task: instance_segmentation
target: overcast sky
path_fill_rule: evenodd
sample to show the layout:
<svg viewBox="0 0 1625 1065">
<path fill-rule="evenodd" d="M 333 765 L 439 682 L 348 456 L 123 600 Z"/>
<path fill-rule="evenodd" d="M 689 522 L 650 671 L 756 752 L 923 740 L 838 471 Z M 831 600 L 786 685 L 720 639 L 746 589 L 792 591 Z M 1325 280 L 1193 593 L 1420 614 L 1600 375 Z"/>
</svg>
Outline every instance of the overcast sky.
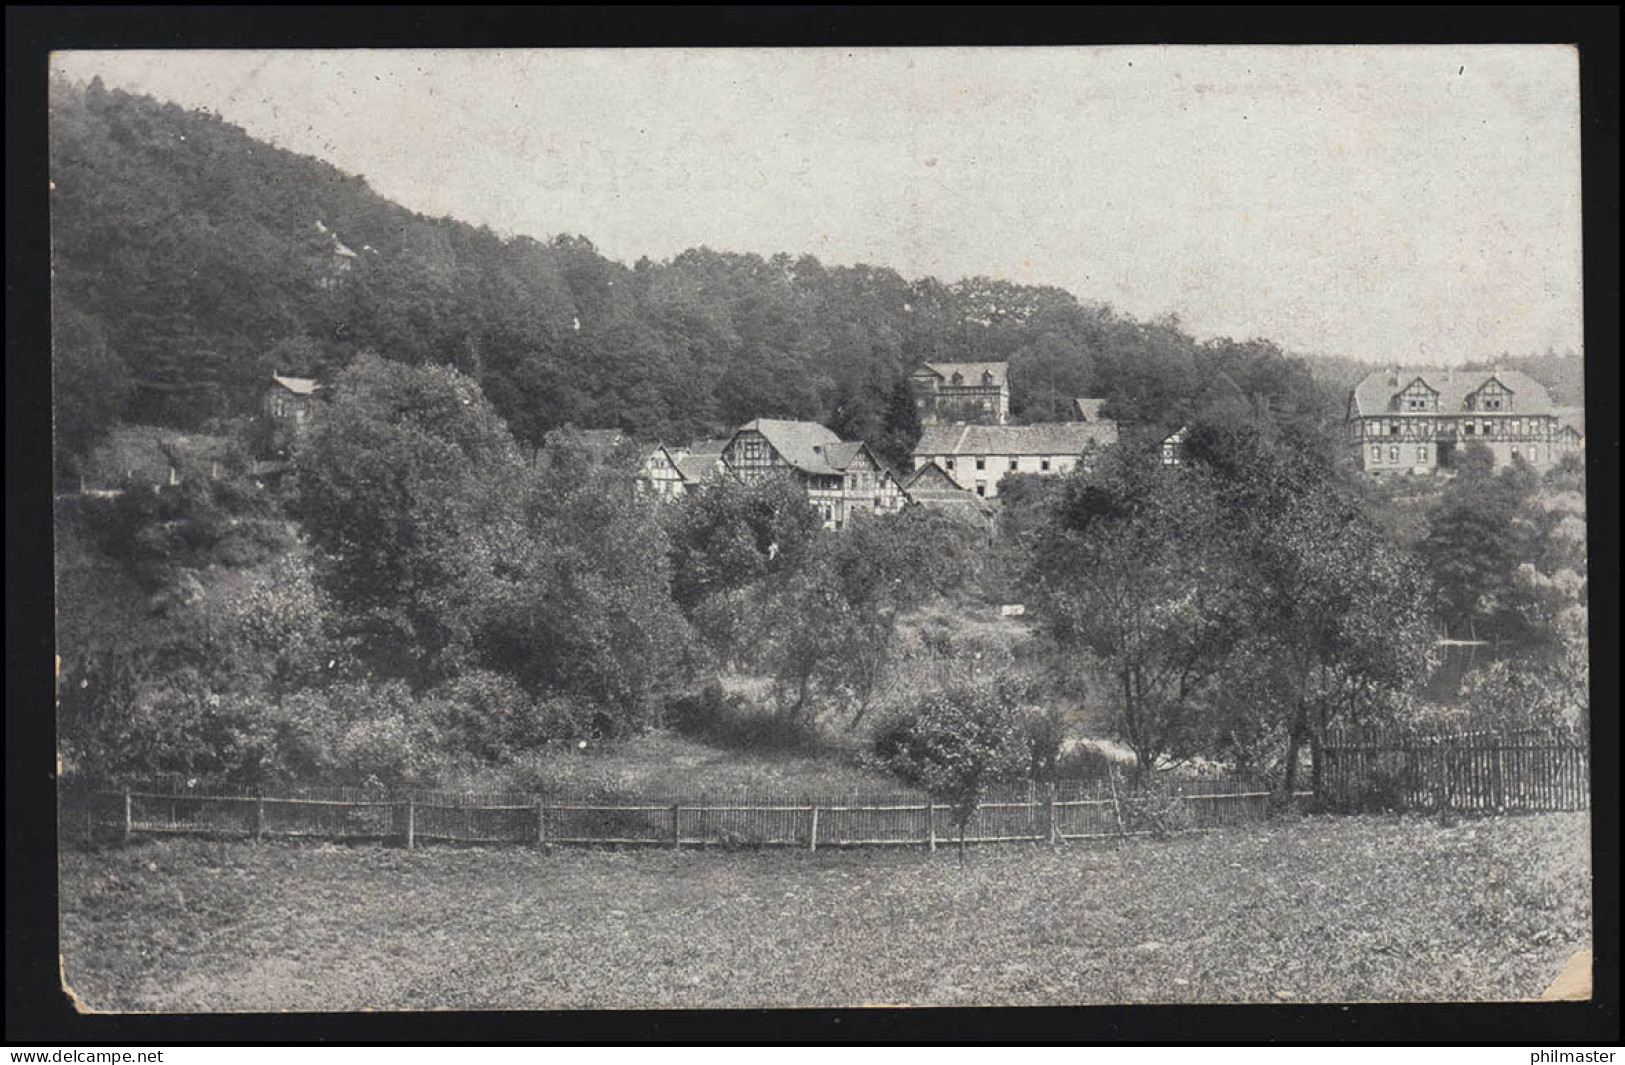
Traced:
<svg viewBox="0 0 1625 1065">
<path fill-rule="evenodd" d="M 827 264 L 869 263 L 950 281 L 977 274 L 1054 285 L 1145 319 L 1172 312 L 1197 336 L 1268 337 L 1296 350 L 1429 364 L 1582 345 L 1578 74 L 1574 52 L 1558 46 L 1433 46 L 1394 48 L 1236 48 L 151 52 L 57 54 L 62 72 L 215 112 L 255 136 L 365 176 L 376 191 L 415 210 L 539 237 L 579 232 L 614 259 L 668 258 L 689 247 L 815 255 Z"/>
</svg>

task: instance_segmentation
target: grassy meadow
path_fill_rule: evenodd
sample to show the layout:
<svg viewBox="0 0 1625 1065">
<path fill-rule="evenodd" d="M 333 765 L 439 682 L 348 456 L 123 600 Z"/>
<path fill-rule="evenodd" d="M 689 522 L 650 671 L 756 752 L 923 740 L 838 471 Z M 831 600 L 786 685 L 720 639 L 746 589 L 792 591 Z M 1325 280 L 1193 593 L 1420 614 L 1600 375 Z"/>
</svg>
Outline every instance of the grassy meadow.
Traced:
<svg viewBox="0 0 1625 1065">
<path fill-rule="evenodd" d="M 1513 1000 L 1538 996 L 1575 952 L 1590 947 L 1589 819 L 1582 813 L 1443 822 L 1421 817 L 1288 817 L 1210 834 L 1058 850 L 1022 844 L 976 849 L 962 870 L 951 851 L 731 851 L 474 849 L 156 841 L 106 851 L 65 851 L 60 869 L 62 953 L 66 980 L 85 1008 L 116 1011 L 215 1011 L 1050 1004 L 1212 1002 Z"/>
</svg>

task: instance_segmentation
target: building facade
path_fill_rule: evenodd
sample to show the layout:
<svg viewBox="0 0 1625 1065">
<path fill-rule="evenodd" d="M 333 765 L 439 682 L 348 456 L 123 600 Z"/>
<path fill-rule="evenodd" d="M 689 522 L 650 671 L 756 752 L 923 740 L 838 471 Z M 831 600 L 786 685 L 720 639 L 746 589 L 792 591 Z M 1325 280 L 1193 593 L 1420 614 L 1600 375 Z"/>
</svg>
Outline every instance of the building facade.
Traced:
<svg viewBox="0 0 1625 1065">
<path fill-rule="evenodd" d="M 1052 423 L 1022 426 L 962 425 L 926 427 L 913 452 L 913 463 L 916 471 L 931 463 L 941 468 L 958 486 L 986 500 L 998 496 L 998 481 L 1007 474 L 1064 475 L 1087 463 L 1096 452 L 1117 442 L 1117 425 L 1104 419 L 1093 423 L 1080 422 Z"/>
<path fill-rule="evenodd" d="M 1375 476 L 1448 472 L 1458 464 L 1462 448 L 1474 444 L 1484 445 L 1494 457 L 1497 468 L 1521 460 L 1539 469 L 1547 469 L 1561 457 L 1563 444 L 1559 414 L 1544 387 L 1524 373 L 1504 370 L 1472 371 L 1448 369 L 1403 370 L 1393 368 L 1366 376 L 1351 394 L 1348 416 L 1348 442 L 1360 449 L 1363 470 Z"/>
<path fill-rule="evenodd" d="M 269 451 L 281 455 L 304 430 L 310 420 L 315 394 L 321 386 L 313 379 L 272 374 L 272 382 L 265 394 L 263 408 L 269 427 Z"/>
<path fill-rule="evenodd" d="M 819 512 L 827 529 L 841 529 L 858 510 L 874 513 L 896 513 L 907 499 L 895 477 L 862 442 L 844 442 L 829 428 L 810 422 L 758 418 L 739 428 L 723 450 L 722 458 L 733 477 L 751 486 L 783 476 L 805 490 L 809 501 Z"/>
<path fill-rule="evenodd" d="M 910 383 L 922 426 L 957 423 L 1007 424 L 1009 414 L 1008 364 L 1004 362 L 934 362 L 920 364 L 910 373 Z"/>
</svg>

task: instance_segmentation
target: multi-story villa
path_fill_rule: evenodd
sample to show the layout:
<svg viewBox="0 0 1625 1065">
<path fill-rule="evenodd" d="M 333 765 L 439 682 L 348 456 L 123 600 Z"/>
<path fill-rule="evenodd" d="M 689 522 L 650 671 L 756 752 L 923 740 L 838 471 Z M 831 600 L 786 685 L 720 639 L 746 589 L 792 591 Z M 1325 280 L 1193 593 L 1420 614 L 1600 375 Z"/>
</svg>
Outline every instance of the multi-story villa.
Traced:
<svg viewBox="0 0 1625 1065">
<path fill-rule="evenodd" d="M 1004 425 L 1009 419 L 1008 362 L 932 362 L 919 364 L 909 376 L 921 424 L 927 426 L 949 423 L 971 422 Z"/>
<path fill-rule="evenodd" d="M 1550 468 L 1561 456 L 1560 417 L 1545 388 L 1525 373 L 1505 370 L 1472 371 L 1449 369 L 1400 370 L 1392 368 L 1366 376 L 1352 393 L 1348 415 L 1348 441 L 1360 447 L 1364 471 L 1374 475 L 1405 473 L 1429 474 L 1456 466 L 1462 447 L 1476 443 L 1487 446 L 1499 468 L 1521 458 L 1538 469 Z"/>
</svg>

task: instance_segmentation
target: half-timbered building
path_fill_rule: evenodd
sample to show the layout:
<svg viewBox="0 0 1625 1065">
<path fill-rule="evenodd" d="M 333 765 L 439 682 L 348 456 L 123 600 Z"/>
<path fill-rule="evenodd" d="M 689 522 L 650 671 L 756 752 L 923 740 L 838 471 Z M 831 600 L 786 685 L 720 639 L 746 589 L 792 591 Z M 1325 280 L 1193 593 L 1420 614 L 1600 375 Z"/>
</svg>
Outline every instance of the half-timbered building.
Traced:
<svg viewBox="0 0 1625 1065">
<path fill-rule="evenodd" d="M 1453 469 L 1464 446 L 1481 444 L 1493 454 L 1497 468 L 1521 459 L 1539 469 L 1549 468 L 1561 456 L 1560 417 L 1543 385 L 1522 372 L 1505 370 L 1472 371 L 1451 369 L 1389 370 L 1368 375 L 1355 389 L 1349 403 L 1347 440 L 1360 449 L 1364 471 L 1377 476 L 1405 473 L 1426 474 Z"/>
<path fill-rule="evenodd" d="M 827 528 L 840 529 L 859 509 L 874 513 L 893 513 L 902 508 L 906 498 L 896 478 L 864 443 L 842 441 L 832 430 L 813 422 L 767 419 L 756 419 L 739 428 L 723 450 L 723 461 L 736 479 L 754 486 L 776 477 L 785 477 L 805 490 L 810 503 L 818 510 Z"/>
</svg>

